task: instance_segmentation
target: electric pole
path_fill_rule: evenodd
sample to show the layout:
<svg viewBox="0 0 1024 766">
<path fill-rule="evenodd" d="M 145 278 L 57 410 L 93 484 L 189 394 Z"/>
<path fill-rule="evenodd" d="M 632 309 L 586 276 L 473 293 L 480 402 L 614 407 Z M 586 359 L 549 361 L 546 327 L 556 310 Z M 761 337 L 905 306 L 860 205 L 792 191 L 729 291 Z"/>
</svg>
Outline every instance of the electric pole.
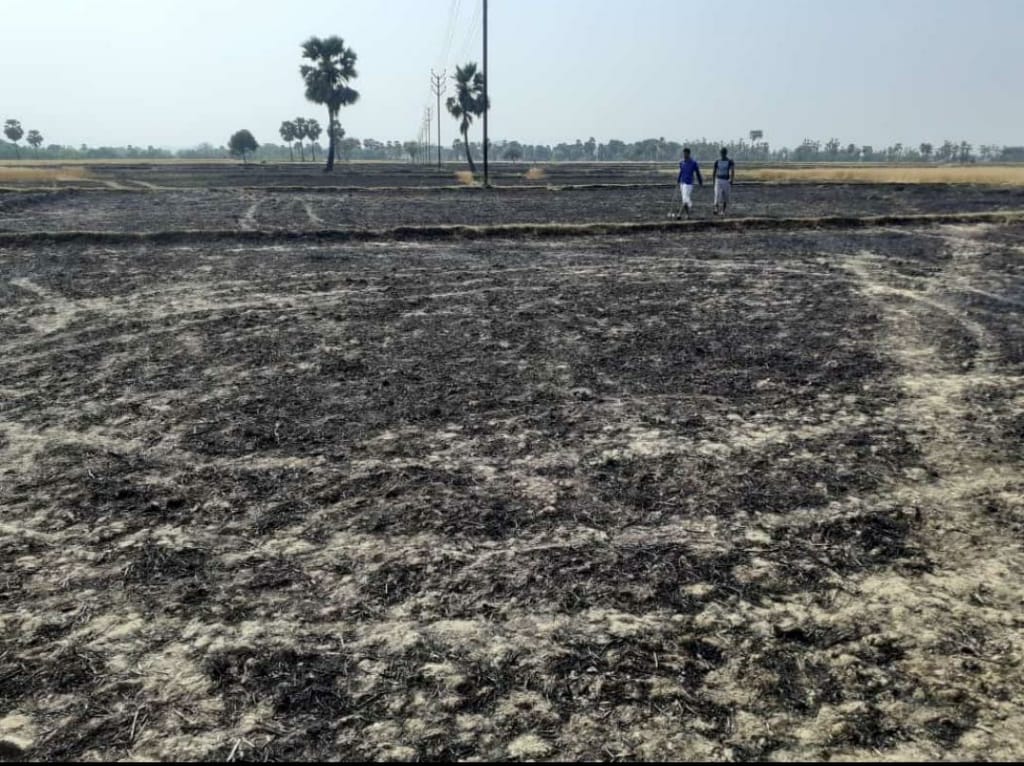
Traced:
<svg viewBox="0 0 1024 766">
<path fill-rule="evenodd" d="M 430 148 L 429 144 L 430 140 L 430 130 L 432 123 L 432 107 L 428 106 L 425 111 L 424 124 L 421 132 L 424 138 L 425 148 L 424 146 L 423 164 L 429 164 L 430 160 Z"/>
<path fill-rule="evenodd" d="M 432 85 L 432 89 L 437 98 L 437 118 L 438 140 L 438 167 L 440 170 L 442 165 L 441 156 L 442 149 L 441 146 L 441 118 L 442 114 L 441 105 L 441 95 L 446 92 L 446 69 L 439 75 L 432 70 L 431 73 Z"/>
<path fill-rule="evenodd" d="M 489 180 L 488 157 L 489 153 L 488 124 L 489 103 L 488 92 L 488 0 L 483 0 L 483 58 L 484 92 L 483 137 L 484 188 L 489 187 Z"/>
</svg>

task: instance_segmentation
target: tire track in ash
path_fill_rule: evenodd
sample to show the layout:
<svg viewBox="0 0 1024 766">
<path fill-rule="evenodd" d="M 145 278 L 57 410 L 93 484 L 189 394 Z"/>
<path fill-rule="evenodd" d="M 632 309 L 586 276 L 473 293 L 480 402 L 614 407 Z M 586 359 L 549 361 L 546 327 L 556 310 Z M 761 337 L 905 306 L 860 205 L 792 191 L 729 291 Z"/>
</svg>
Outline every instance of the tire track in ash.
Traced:
<svg viewBox="0 0 1024 766">
<path fill-rule="evenodd" d="M 47 289 L 27 278 L 11 279 L 10 284 L 36 296 L 48 312 L 40 316 L 30 316 L 26 321 L 37 333 L 45 336 L 61 330 L 69 324 L 80 310 L 78 306 L 79 302 L 70 300 Z"/>
<path fill-rule="evenodd" d="M 970 395 L 979 390 L 997 390 L 1009 401 L 1019 400 L 1024 386 L 1004 363 L 994 334 L 948 299 L 952 286 L 970 279 L 970 259 L 949 240 L 955 256 L 938 271 L 920 279 L 920 289 L 895 288 L 889 281 L 905 282 L 905 275 L 888 271 L 884 258 L 867 251 L 845 259 L 843 266 L 859 283 L 862 294 L 879 309 L 886 332 L 881 347 L 902 372 L 897 379 L 904 393 L 898 424 L 920 451 L 929 472 L 915 472 L 890 489 L 891 499 L 920 517 L 919 541 L 935 568 L 926 576 L 893 572 L 864 583 L 860 595 L 870 609 L 899 610 L 898 628 L 910 649 L 902 665 L 925 678 L 946 674 L 951 659 L 941 637 L 973 631 L 985 637 L 986 646 L 1005 648 L 992 654 L 977 671 L 988 679 L 1011 684 L 1024 682 L 1017 629 L 1020 623 L 1019 575 L 1024 569 L 1024 551 L 998 520 L 984 510 L 987 497 L 1000 496 L 1024 503 L 1023 465 L 1011 455 L 995 455 L 976 431 L 984 421 Z M 971 734 L 971 752 L 992 753 L 1007 747 L 1016 752 L 1024 745 L 1024 739 L 1008 733 L 1024 731 L 1024 706 L 984 695 L 976 701 L 978 730 Z M 949 358 L 934 344 L 939 331 L 934 326 L 935 312 L 956 322 L 977 344 L 971 369 Z"/>
<path fill-rule="evenodd" d="M 259 210 L 262 205 L 264 200 L 261 198 L 254 198 L 250 195 L 245 195 L 241 198 L 247 201 L 251 200 L 251 204 L 243 215 L 239 220 L 239 228 L 244 231 L 255 231 L 259 229 L 259 225 L 257 217 Z"/>
<path fill-rule="evenodd" d="M 986 367 L 992 367 L 994 342 L 986 328 L 982 324 L 967 317 L 958 309 L 935 296 L 933 289 L 916 290 L 889 285 L 879 281 L 877 267 L 866 265 L 879 259 L 871 252 L 862 252 L 860 256 L 848 262 L 845 267 L 853 273 L 862 291 L 868 295 L 878 298 L 888 297 L 905 300 L 918 305 L 919 309 L 930 309 L 945 315 L 958 325 L 975 340 L 982 352 L 974 360 L 983 362 Z"/>
<path fill-rule="evenodd" d="M 302 200 L 302 205 L 310 224 L 314 227 L 321 228 L 325 226 L 325 221 L 315 213 L 309 199 Z"/>
</svg>

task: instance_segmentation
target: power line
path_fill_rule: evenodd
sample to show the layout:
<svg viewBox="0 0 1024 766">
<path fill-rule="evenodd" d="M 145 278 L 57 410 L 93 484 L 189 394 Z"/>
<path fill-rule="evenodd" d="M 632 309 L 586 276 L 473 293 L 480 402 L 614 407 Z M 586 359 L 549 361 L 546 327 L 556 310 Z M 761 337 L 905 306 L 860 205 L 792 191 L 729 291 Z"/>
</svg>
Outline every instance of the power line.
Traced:
<svg viewBox="0 0 1024 766">
<path fill-rule="evenodd" d="M 482 8 L 481 3 L 476 3 L 471 21 L 459 55 L 459 60 L 464 62 L 470 54 L 473 46 L 477 43 L 481 20 Z"/>
<path fill-rule="evenodd" d="M 459 26 L 459 19 L 462 7 L 462 0 L 451 0 L 448 11 L 447 23 L 442 36 L 440 55 L 436 63 L 438 69 L 444 70 L 448 62 Z M 432 83 L 426 102 L 428 110 L 436 91 Z M 438 131 L 440 135 L 440 121 L 441 117 L 440 102 L 438 98 Z M 428 146 L 430 131 L 428 126 Z M 432 77 L 435 70 L 431 69 Z"/>
<path fill-rule="evenodd" d="M 445 67 L 448 63 L 448 59 L 453 45 L 458 24 L 458 19 L 461 9 L 461 0 L 452 0 L 449 10 L 449 15 L 447 28 L 442 43 L 442 49 L 440 59 L 436 62 L 437 68 Z"/>
</svg>

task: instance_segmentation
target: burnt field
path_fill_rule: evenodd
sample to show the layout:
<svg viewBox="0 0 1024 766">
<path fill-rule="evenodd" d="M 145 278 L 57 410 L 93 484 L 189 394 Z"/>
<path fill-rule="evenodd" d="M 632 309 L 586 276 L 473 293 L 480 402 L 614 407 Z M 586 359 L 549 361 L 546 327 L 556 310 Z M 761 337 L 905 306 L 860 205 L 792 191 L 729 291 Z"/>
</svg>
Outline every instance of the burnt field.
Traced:
<svg viewBox="0 0 1024 766">
<path fill-rule="evenodd" d="M 0 759 L 1012 759 L 1024 756 L 1024 225 L 325 244 L 269 239 L 120 244 L 0 242 Z M 0 194 L 0 230 L 303 229 L 306 204 L 331 205 L 339 193 L 240 190 Z M 402 225 L 442 213 L 486 225 L 500 203 L 536 219 L 632 221 L 630 209 L 583 190 L 514 192 L 483 212 L 481 190 L 349 193 L 363 207 L 350 215 L 313 206 L 317 228 Z M 872 193 L 925 211 L 1013 208 L 1012 190 L 829 190 L 869 210 Z M 816 187 L 789 187 L 796 215 L 815 215 Z"/>
<path fill-rule="evenodd" d="M 257 188 L 146 190 L 77 188 L 0 194 L 0 232 L 67 231 L 121 231 L 160 232 L 169 230 L 295 232 L 376 230 L 404 226 L 537 224 L 626 223 L 665 222 L 669 212 L 679 206 L 671 182 L 633 187 L 535 187 L 418 189 L 412 186 L 378 189 Z M 776 184 L 749 183 L 736 186 L 729 216 L 785 219 L 830 216 L 916 215 L 1005 211 L 1024 209 L 1024 188 L 934 185 Z M 710 185 L 695 192 L 694 219 L 711 219 L 713 196 Z"/>
</svg>

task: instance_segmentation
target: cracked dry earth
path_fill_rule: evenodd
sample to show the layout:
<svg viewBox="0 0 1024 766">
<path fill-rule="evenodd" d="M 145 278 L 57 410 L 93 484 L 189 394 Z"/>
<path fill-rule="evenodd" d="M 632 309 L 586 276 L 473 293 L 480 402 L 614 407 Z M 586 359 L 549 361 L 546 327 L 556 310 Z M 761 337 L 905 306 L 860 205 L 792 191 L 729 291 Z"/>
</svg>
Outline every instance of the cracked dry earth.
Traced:
<svg viewBox="0 0 1024 766">
<path fill-rule="evenodd" d="M 0 249 L 0 754 L 41 759 L 547 759 L 1012 759 L 1024 756 L 1024 671 L 1022 651 L 1024 364 L 1024 227 L 972 227 L 468 244 L 320 245 Z"/>
</svg>

